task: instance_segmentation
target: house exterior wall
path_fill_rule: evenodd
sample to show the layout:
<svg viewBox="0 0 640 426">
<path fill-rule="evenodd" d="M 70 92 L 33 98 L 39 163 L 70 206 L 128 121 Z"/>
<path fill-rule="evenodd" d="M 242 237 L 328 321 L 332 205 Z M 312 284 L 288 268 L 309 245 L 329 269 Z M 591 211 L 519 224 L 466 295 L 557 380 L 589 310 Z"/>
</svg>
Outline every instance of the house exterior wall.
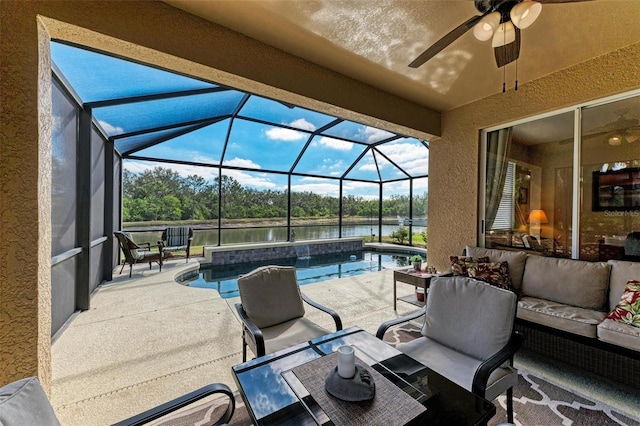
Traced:
<svg viewBox="0 0 640 426">
<path fill-rule="evenodd" d="M 480 130 L 493 126 L 633 90 L 640 88 L 640 42 L 520 86 L 518 91 L 511 90 L 506 93 L 500 93 L 444 113 L 442 121 L 442 138 L 431 142 L 430 149 L 428 260 L 440 270 L 449 269 L 449 255 L 459 255 L 466 245 L 477 245 L 480 142 Z M 526 60 L 526 51 L 521 58 Z"/>
</svg>

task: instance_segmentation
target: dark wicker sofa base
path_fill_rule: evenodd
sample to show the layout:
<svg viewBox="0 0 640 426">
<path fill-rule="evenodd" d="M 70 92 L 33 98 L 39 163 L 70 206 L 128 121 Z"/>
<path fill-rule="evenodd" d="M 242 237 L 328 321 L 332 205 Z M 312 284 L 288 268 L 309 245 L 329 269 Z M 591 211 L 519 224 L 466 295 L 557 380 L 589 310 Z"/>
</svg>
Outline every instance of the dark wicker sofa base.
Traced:
<svg viewBox="0 0 640 426">
<path fill-rule="evenodd" d="M 640 389 L 640 352 L 635 351 L 589 338 L 561 331 L 517 318 L 516 330 L 522 332 L 525 336 L 523 347 L 546 356 L 580 368 L 598 375 L 635 388 Z"/>
</svg>

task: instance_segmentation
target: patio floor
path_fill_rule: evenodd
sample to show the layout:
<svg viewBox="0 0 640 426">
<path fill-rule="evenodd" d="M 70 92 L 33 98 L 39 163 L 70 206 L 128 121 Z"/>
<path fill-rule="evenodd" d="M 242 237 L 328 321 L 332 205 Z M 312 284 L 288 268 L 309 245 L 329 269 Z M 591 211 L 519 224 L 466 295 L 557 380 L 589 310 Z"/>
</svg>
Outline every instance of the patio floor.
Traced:
<svg viewBox="0 0 640 426">
<path fill-rule="evenodd" d="M 174 259 L 165 264 L 160 274 L 156 267 L 149 271 L 148 265 L 136 265 L 132 276 L 114 274 L 114 280 L 100 287 L 93 295 L 90 309 L 73 317 L 52 345 L 53 383 L 51 401 L 62 425 L 105 425 L 118 421 L 213 382 L 223 382 L 235 389 L 230 367 L 241 362 L 240 324 L 233 305 L 240 299 L 222 299 L 216 290 L 185 287 L 175 282 L 174 277 L 197 266 L 198 260 Z M 302 290 L 311 298 L 337 311 L 341 316 L 344 327 L 357 325 L 374 334 L 381 322 L 416 309 L 411 303 L 398 302 L 398 312 L 393 312 L 393 271 L 385 270 L 368 274 L 305 285 Z M 516 364 L 574 388 L 576 392 L 613 406 L 640 419 L 637 400 L 612 386 L 581 374 L 570 374 L 566 368 L 541 364 L 529 354 L 524 353 L 516 359 Z M 310 307 L 307 311 L 313 320 L 329 329 L 333 326 L 332 318 Z M 398 297 L 413 293 L 413 286 L 398 284 Z"/>
</svg>

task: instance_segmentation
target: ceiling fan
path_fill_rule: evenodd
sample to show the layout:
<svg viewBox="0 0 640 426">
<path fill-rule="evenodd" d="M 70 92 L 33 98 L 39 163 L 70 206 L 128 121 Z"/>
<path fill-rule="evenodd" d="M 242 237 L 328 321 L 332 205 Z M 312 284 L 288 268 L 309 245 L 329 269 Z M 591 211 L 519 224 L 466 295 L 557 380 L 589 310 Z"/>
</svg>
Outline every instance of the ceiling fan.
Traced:
<svg viewBox="0 0 640 426">
<path fill-rule="evenodd" d="M 608 143 L 611 146 L 620 146 L 623 142 L 632 143 L 640 140 L 640 120 L 626 117 L 630 110 L 629 108 L 624 108 L 615 111 L 614 113 L 618 115 L 618 119 L 603 126 L 591 130 L 590 134 L 592 135 L 605 134 L 604 142 Z"/>
<path fill-rule="evenodd" d="M 472 17 L 448 33 L 425 51 L 409 64 L 409 67 L 418 68 L 452 43 L 473 27 L 476 39 L 483 41 L 491 39 L 498 68 L 518 59 L 520 48 L 520 30 L 527 28 L 536 20 L 542 10 L 542 4 L 579 2 L 591 0 L 474 0 L 475 7 L 481 14 Z"/>
</svg>

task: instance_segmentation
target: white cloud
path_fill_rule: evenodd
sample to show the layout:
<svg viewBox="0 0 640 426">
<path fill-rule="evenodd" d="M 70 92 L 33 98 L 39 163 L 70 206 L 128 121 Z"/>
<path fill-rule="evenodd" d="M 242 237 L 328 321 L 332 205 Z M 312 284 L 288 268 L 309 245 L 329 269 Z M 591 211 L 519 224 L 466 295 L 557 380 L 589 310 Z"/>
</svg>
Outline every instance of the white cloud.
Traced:
<svg viewBox="0 0 640 426">
<path fill-rule="evenodd" d="M 295 120 L 289 124 L 290 127 L 299 128 L 299 129 L 311 131 L 311 132 L 316 130 L 316 129 L 315 125 L 302 118 L 299 119 Z"/>
<path fill-rule="evenodd" d="M 376 142 L 394 136 L 394 134 L 387 131 L 367 126 L 365 126 L 362 132 L 364 134 L 366 142 Z"/>
<path fill-rule="evenodd" d="M 249 159 L 242 159 L 237 157 L 230 160 L 226 160 L 225 159 L 224 164 L 230 166 L 248 168 L 256 169 L 260 169 L 261 167 L 260 165 L 256 163 Z"/>
<path fill-rule="evenodd" d="M 250 187 L 258 189 L 278 189 L 278 185 L 267 177 L 270 175 L 263 173 L 249 173 L 245 171 L 235 170 L 223 170 L 223 174 L 231 177 L 238 181 L 241 185 Z"/>
<path fill-rule="evenodd" d="M 107 122 L 102 120 L 98 120 L 98 123 L 106 133 L 110 136 L 111 136 L 124 133 L 124 129 L 123 128 L 114 126 Z"/>
<path fill-rule="evenodd" d="M 292 192 L 310 192 L 321 195 L 326 196 L 330 196 L 337 197 L 339 194 L 339 184 L 335 183 L 326 182 L 321 182 L 312 182 L 293 185 L 291 187 Z"/>
<path fill-rule="evenodd" d="M 322 145 L 328 148 L 343 151 L 350 151 L 353 147 L 353 143 L 348 142 L 328 137 L 323 137 L 318 140 L 318 144 Z"/>
<path fill-rule="evenodd" d="M 273 127 L 265 132 L 267 137 L 272 140 L 291 141 L 295 141 L 303 139 L 307 136 L 306 134 L 301 132 L 289 129 L 277 127 Z"/>
<path fill-rule="evenodd" d="M 210 181 L 217 177 L 218 177 L 218 168 L 201 167 L 192 165 L 161 163 L 152 163 L 133 160 L 126 160 L 123 165 L 124 169 L 137 174 L 152 170 L 157 167 L 167 168 L 177 173 L 182 177 L 186 177 L 194 175 L 203 177 L 205 180 Z"/>
<path fill-rule="evenodd" d="M 308 137 L 308 134 L 290 129 L 281 128 L 277 127 L 273 127 L 266 131 L 266 136 L 270 139 L 274 140 L 291 141 L 295 141 L 303 139 Z M 301 118 L 291 122 L 286 125 L 303 130 L 313 131 L 317 129 L 314 125 L 303 118 Z"/>
</svg>

